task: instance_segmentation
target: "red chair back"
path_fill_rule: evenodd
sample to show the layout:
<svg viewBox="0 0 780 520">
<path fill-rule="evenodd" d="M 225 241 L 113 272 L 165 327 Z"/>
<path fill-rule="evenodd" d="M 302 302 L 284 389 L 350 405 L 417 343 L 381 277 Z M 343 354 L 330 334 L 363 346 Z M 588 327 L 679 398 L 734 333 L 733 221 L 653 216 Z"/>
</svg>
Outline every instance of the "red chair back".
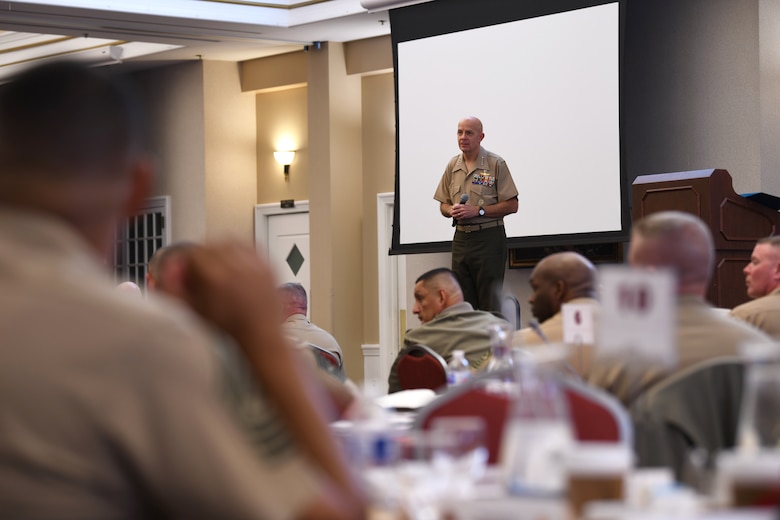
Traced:
<svg viewBox="0 0 780 520">
<path fill-rule="evenodd" d="M 397 372 L 400 385 L 404 390 L 424 388 L 434 390 L 439 390 L 446 387 L 447 381 L 447 365 L 443 358 L 429 347 L 421 345 L 412 345 L 406 349 L 405 353 L 397 363 Z"/>
<path fill-rule="evenodd" d="M 472 385 L 446 393 L 421 410 L 416 420 L 416 427 L 425 430 L 430 429 L 432 422 L 439 417 L 480 417 L 485 421 L 486 435 L 485 441 L 489 454 L 488 464 L 496 464 L 498 461 L 504 426 L 510 410 L 511 398 L 505 394 L 491 392 L 482 386 Z"/>
<path fill-rule="evenodd" d="M 475 416 L 480 417 L 486 422 L 486 442 L 489 453 L 489 465 L 498 463 L 505 424 L 511 412 L 512 397 L 504 393 L 490 390 L 491 376 L 486 375 L 444 394 L 422 409 L 415 420 L 415 427 L 419 429 L 429 429 L 434 419 L 441 417 L 454 417 Z M 603 442 L 621 442 L 631 444 L 632 431 L 628 413 L 618 401 L 602 391 L 579 381 L 568 378 L 560 378 L 563 394 L 567 404 L 574 435 L 578 441 Z M 511 372 L 497 373 L 493 376 L 499 379 L 503 377 L 511 377 Z"/>
<path fill-rule="evenodd" d="M 621 403 L 602 391 L 579 381 L 568 379 L 562 379 L 563 391 L 568 405 L 569 413 L 575 436 L 578 441 L 607 442 L 630 442 L 631 432 L 630 421 L 628 413 Z"/>
</svg>

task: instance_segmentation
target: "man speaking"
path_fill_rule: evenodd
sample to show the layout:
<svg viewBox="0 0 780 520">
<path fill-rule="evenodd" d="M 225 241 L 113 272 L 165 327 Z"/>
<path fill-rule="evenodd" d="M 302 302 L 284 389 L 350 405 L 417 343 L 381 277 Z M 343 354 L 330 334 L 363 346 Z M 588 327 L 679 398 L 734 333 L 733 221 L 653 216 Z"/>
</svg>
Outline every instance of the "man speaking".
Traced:
<svg viewBox="0 0 780 520">
<path fill-rule="evenodd" d="M 518 192 L 505 161 L 501 157 L 482 148 L 480 144 L 484 136 L 482 123 L 477 117 L 467 117 L 458 122 L 457 132 L 458 146 L 462 153 L 455 156 L 448 163 L 433 199 L 440 201 L 440 212 L 447 218 L 452 218 L 456 229 L 452 244 L 452 268 L 463 291 L 464 297 L 474 308 L 489 311 L 501 311 L 501 293 L 506 263 L 506 237 L 503 220 L 504 215 L 516 213 L 518 208 Z"/>
</svg>

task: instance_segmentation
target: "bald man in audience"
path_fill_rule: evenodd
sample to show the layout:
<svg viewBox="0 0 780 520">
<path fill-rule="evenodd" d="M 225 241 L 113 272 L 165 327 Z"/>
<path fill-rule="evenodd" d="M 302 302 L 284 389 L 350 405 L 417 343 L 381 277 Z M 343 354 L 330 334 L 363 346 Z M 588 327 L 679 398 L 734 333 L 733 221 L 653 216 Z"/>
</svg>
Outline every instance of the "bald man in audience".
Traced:
<svg viewBox="0 0 780 520">
<path fill-rule="evenodd" d="M 562 308 L 563 304 L 576 304 L 589 306 L 596 321 L 600 307 L 595 295 L 595 268 L 587 258 L 575 252 L 566 252 L 552 254 L 542 259 L 533 270 L 529 280 L 532 290 L 529 300 L 534 317 L 539 323 L 538 328 L 528 327 L 516 331 L 513 338 L 514 346 L 524 348 L 534 347 L 548 343 L 562 343 L 564 338 Z M 579 345 L 569 356 L 568 362 L 580 376 L 587 376 L 592 358 L 592 345 Z"/>
<path fill-rule="evenodd" d="M 760 239 L 754 247 L 750 261 L 743 270 L 746 278 L 747 294 L 753 300 L 736 307 L 730 312 L 732 316 L 747 322 L 776 338 L 780 338 L 780 236 L 774 236 Z"/>
<path fill-rule="evenodd" d="M 712 236 L 707 226 L 697 217 L 688 213 L 669 211 L 651 214 L 633 225 L 629 254 L 630 266 L 648 269 L 671 269 L 677 277 L 677 317 L 675 335 L 678 363 L 675 368 L 641 365 L 623 360 L 595 361 L 589 381 L 614 393 L 625 403 L 630 403 L 643 389 L 673 373 L 703 361 L 719 357 L 737 355 L 741 344 L 767 341 L 768 337 L 753 327 L 717 312 L 705 299 L 714 264 L 714 249 Z"/>
<path fill-rule="evenodd" d="M 282 304 L 281 316 L 284 330 L 297 340 L 304 343 L 312 344 L 329 351 L 336 355 L 343 362 L 342 350 L 335 338 L 328 332 L 314 324 L 307 318 L 308 308 L 308 300 L 305 288 L 299 283 L 290 282 L 280 286 L 279 291 Z"/>
<path fill-rule="evenodd" d="M 491 325 L 506 323 L 506 321 L 489 312 L 476 310 L 464 298 L 463 293 L 452 270 L 445 268 L 437 268 L 422 274 L 416 281 L 414 289 L 415 304 L 412 311 L 419 319 L 422 325 L 406 332 L 404 343 L 405 347 L 417 344 L 428 346 L 442 356 L 446 362 L 450 361 L 454 350 L 463 350 L 472 369 L 477 370 L 483 367 L 491 355 L 490 330 Z M 397 373 L 397 365 L 404 353 L 402 349 L 392 366 L 388 380 L 390 393 L 402 390 Z"/>
</svg>

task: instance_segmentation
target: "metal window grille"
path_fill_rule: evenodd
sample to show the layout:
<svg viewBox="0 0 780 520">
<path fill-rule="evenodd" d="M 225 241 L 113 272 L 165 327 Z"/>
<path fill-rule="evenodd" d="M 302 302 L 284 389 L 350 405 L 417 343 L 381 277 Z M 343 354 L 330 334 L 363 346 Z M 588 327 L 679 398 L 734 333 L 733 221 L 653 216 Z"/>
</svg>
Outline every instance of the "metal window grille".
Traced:
<svg viewBox="0 0 780 520">
<path fill-rule="evenodd" d="M 170 196 L 148 198 L 146 205 L 136 214 L 128 218 L 117 226 L 113 255 L 115 282 L 132 281 L 145 290 L 146 286 L 146 274 L 150 258 L 159 249 L 165 246 L 170 242 L 169 220 Z"/>
</svg>

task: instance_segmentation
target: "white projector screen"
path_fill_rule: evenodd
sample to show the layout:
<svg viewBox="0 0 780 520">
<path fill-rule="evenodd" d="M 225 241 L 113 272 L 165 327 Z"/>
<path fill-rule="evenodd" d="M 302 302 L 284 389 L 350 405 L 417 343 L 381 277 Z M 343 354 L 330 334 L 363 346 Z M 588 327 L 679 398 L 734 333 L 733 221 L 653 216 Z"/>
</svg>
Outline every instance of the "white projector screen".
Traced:
<svg viewBox="0 0 780 520">
<path fill-rule="evenodd" d="M 621 171 L 619 70 L 620 54 L 620 3 L 614 2 L 463 30 L 395 42 L 397 101 L 397 153 L 396 208 L 393 253 L 424 252 L 448 249 L 453 235 L 451 220 L 443 217 L 433 196 L 449 159 L 459 153 L 456 137 L 457 121 L 468 115 L 482 119 L 485 136 L 481 146 L 505 158 L 519 192 L 519 211 L 504 219 L 510 247 L 622 241 L 627 234 L 626 188 Z M 546 3 L 554 9 L 554 0 Z M 438 1 L 426 5 L 449 3 Z"/>
</svg>

